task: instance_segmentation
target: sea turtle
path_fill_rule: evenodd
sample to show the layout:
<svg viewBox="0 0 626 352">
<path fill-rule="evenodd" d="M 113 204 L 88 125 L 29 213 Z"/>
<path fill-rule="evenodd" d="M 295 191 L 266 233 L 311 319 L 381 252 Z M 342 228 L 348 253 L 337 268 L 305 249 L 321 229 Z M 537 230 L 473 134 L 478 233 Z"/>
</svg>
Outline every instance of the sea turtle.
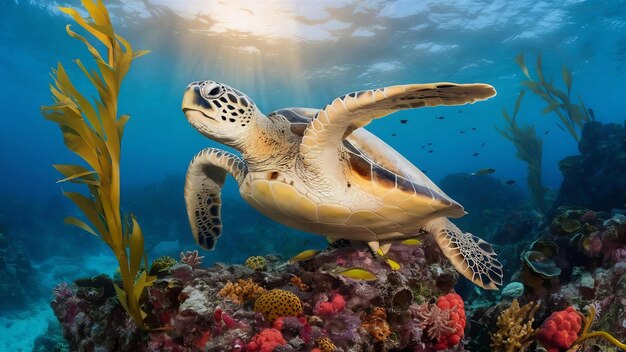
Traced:
<svg viewBox="0 0 626 352">
<path fill-rule="evenodd" d="M 437 83 L 400 85 L 351 93 L 336 98 L 322 110 L 306 108 L 284 108 L 264 116 L 251 99 L 236 89 L 215 81 L 200 81 L 189 84 L 183 96 L 182 109 L 191 125 L 205 136 L 240 151 L 242 157 L 214 148 L 204 149 L 194 157 L 188 168 L 184 195 L 193 235 L 198 244 L 206 249 L 213 249 L 222 230 L 220 193 L 227 174 L 231 174 L 238 183 L 241 196 L 257 210 L 271 219 L 304 231 L 341 239 L 364 241 L 376 252 L 386 253 L 392 242 L 430 233 L 456 269 L 475 284 L 486 289 L 496 289 L 502 283 L 502 267 L 490 244 L 457 228 L 448 218 L 457 218 L 466 214 L 462 206 L 449 197 L 416 167 L 391 147 L 363 128 L 373 120 L 403 109 L 443 105 L 459 105 L 487 99 L 497 94 L 492 86 L 484 84 Z"/>
</svg>

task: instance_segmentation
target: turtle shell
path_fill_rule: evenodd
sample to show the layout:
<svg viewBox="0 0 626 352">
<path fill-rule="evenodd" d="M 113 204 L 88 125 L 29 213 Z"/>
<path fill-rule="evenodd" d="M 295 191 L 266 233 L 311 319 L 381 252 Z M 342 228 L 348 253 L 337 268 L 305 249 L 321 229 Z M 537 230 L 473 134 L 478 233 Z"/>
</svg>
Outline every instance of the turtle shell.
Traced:
<svg viewBox="0 0 626 352">
<path fill-rule="evenodd" d="M 347 164 L 351 172 L 348 176 L 348 186 L 352 182 L 383 198 L 384 204 L 381 208 L 382 216 L 386 218 L 394 218 L 399 214 L 391 215 L 399 210 L 424 218 L 437 214 L 437 216 L 458 217 L 466 214 L 462 206 L 447 195 L 421 171 L 397 151 L 373 134 L 363 128 L 358 128 L 344 139 L 344 145 Z M 279 110 L 269 115 L 277 114 L 281 115 L 291 123 L 291 132 L 301 136 L 309 121 L 320 110 L 304 108 L 289 108 Z"/>
</svg>

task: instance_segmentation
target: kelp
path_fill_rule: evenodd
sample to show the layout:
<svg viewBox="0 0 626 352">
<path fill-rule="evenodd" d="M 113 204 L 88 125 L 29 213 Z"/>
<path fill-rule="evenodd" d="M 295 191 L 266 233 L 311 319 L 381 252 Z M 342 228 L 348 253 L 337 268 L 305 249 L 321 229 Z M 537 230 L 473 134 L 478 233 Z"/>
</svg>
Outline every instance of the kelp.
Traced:
<svg viewBox="0 0 626 352">
<path fill-rule="evenodd" d="M 531 194 L 534 203 L 539 210 L 545 215 L 548 210 L 548 205 L 545 197 L 547 190 L 542 184 L 542 154 L 543 140 L 536 132 L 535 127 L 531 125 L 526 125 L 520 126 L 517 122 L 517 117 L 519 110 L 525 91 L 521 91 L 516 101 L 512 118 L 504 108 L 502 114 L 507 124 L 504 129 L 496 128 L 500 134 L 513 143 L 517 151 L 516 156 L 527 163 L 527 184 Z"/>
<path fill-rule="evenodd" d="M 574 139 L 578 142 L 580 138 L 578 132 L 586 122 L 594 120 L 593 114 L 586 108 L 582 99 L 577 93 L 578 105 L 571 100 L 573 78 L 570 70 L 563 64 L 561 71 L 562 78 L 566 88 L 566 92 L 555 87 L 552 77 L 548 82 L 544 75 L 541 55 L 537 56 L 536 69 L 537 80 L 532 78 L 525 63 L 524 54 L 519 54 L 515 60 L 528 80 L 522 81 L 522 85 L 528 88 L 535 94 L 543 99 L 548 105 L 543 109 L 542 114 L 547 114 L 553 112 L 557 115 L 562 124 L 556 124 L 563 130 L 567 130 Z"/>
<path fill-rule="evenodd" d="M 61 62 L 51 75 L 54 82 L 50 86 L 54 101 L 53 105 L 42 107 L 42 113 L 46 119 L 56 122 L 60 126 L 66 147 L 80 157 L 88 165 L 53 165 L 64 177 L 58 181 L 85 185 L 89 191 L 87 195 L 76 192 L 64 192 L 79 208 L 87 221 L 72 216 L 65 218 L 65 223 L 74 225 L 101 239 L 111 248 L 117 259 L 122 280 L 122 288 L 115 284 L 115 290 L 123 307 L 140 328 L 145 328 L 143 321 L 146 315 L 139 302 L 144 289 L 154 281 L 143 268 L 147 267 L 147 259 L 144 253 L 144 240 L 141 228 L 134 217 L 124 218 L 120 212 L 120 164 L 121 141 L 125 126 L 129 119 L 128 115 L 117 116 L 118 96 L 121 84 L 133 60 L 147 53 L 147 51 L 133 51 L 131 45 L 123 38 L 115 33 L 107 10 L 101 0 L 81 0 L 89 16 L 83 19 L 75 8 L 59 7 L 62 12 L 69 15 L 85 30 L 95 38 L 90 40 L 74 32 L 68 24 L 66 30 L 69 35 L 85 44 L 94 59 L 96 68 L 90 70 L 78 59 L 74 60 L 78 67 L 97 91 L 98 96 L 93 103 L 73 84 Z M 106 49 L 106 56 L 102 55 L 96 46 Z"/>
</svg>

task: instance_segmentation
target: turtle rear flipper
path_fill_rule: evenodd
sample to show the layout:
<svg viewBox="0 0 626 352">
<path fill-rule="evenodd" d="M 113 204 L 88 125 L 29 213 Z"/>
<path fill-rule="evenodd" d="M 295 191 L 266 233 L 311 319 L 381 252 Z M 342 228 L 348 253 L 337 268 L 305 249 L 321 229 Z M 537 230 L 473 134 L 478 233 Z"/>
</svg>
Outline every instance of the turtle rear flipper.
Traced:
<svg viewBox="0 0 626 352">
<path fill-rule="evenodd" d="M 236 155 L 214 148 L 206 148 L 196 155 L 192 160 L 188 168 L 184 192 L 187 211 L 194 239 L 202 247 L 208 250 L 213 249 L 222 229 L 221 214 L 221 190 L 228 172 L 239 182 L 244 178 L 247 171 L 246 164 Z"/>
<path fill-rule="evenodd" d="M 490 244 L 475 236 L 469 233 L 464 233 L 455 225 L 446 218 L 443 217 L 432 220 L 425 225 L 424 229 L 431 233 L 444 254 L 450 261 L 458 272 L 477 285 L 483 288 L 497 290 L 502 284 L 502 266 L 497 257 Z"/>
</svg>

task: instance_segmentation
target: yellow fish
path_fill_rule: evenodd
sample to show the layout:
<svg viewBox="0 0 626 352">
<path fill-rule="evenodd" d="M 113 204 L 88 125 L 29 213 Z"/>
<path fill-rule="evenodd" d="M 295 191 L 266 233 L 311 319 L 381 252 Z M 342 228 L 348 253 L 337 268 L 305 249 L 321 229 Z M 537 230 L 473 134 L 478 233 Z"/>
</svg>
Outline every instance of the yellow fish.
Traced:
<svg viewBox="0 0 626 352">
<path fill-rule="evenodd" d="M 378 279 L 376 275 L 372 272 L 366 269 L 360 268 L 352 268 L 348 269 L 337 272 L 338 274 L 351 279 L 357 280 L 370 281 L 374 281 Z"/>
<path fill-rule="evenodd" d="M 395 261 L 391 259 L 387 256 L 384 254 L 383 250 L 379 248 L 377 251 L 377 252 L 387 263 L 393 271 L 399 270 L 400 269 L 400 265 Z"/>
<path fill-rule="evenodd" d="M 408 239 L 400 242 L 402 243 L 400 244 L 407 245 L 418 245 L 422 244 L 422 241 L 418 239 Z"/>
<path fill-rule="evenodd" d="M 384 258 L 387 263 L 393 271 L 396 271 L 400 269 L 400 264 L 395 261 L 387 257 Z"/>
<path fill-rule="evenodd" d="M 320 250 L 305 250 L 297 255 L 290 259 L 290 262 L 296 262 L 309 260 L 321 252 Z"/>
</svg>

